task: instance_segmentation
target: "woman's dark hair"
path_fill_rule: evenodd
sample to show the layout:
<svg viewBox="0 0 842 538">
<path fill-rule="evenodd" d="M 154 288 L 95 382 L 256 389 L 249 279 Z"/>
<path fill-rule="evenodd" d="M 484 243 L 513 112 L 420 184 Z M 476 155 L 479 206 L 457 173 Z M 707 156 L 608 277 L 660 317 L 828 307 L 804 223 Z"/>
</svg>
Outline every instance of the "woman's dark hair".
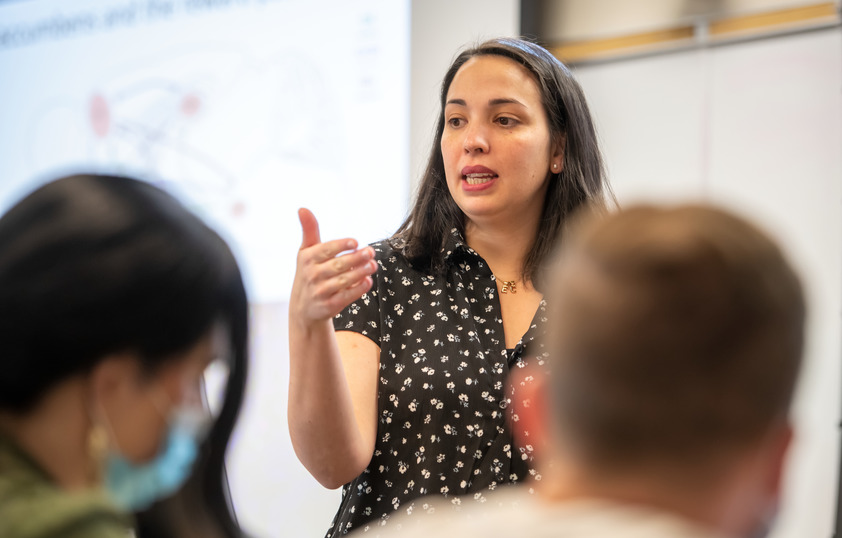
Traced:
<svg viewBox="0 0 842 538">
<path fill-rule="evenodd" d="M 435 273 L 442 269 L 443 260 L 441 250 L 452 228 L 464 233 L 465 216 L 450 195 L 447 187 L 441 151 L 441 143 L 444 127 L 444 109 L 448 91 L 457 71 L 472 57 L 494 55 L 506 57 L 525 67 L 533 76 L 539 88 L 553 141 L 561 141 L 564 145 L 563 170 L 550 178 L 538 233 L 525 261 L 522 272 L 525 279 L 534 280 L 542 263 L 552 251 L 567 217 L 585 204 L 601 205 L 608 186 L 594 126 L 581 88 L 567 67 L 541 46 L 521 39 L 500 38 L 490 40 L 460 53 L 446 72 L 441 88 L 440 103 L 441 109 L 427 166 L 421 179 L 414 205 L 408 217 L 392 238 L 393 245 L 401 250 L 414 265 Z"/>
<path fill-rule="evenodd" d="M 26 412 L 59 381 L 89 371 L 109 354 L 127 351 L 136 352 L 148 372 L 190 348 L 218 320 L 225 322 L 242 347 L 247 313 L 247 300 L 238 266 L 225 241 L 171 196 L 153 185 L 129 178 L 100 175 L 73 175 L 48 183 L 25 197 L 0 218 L 0 365 L 0 408 L 15 412 Z"/>
</svg>

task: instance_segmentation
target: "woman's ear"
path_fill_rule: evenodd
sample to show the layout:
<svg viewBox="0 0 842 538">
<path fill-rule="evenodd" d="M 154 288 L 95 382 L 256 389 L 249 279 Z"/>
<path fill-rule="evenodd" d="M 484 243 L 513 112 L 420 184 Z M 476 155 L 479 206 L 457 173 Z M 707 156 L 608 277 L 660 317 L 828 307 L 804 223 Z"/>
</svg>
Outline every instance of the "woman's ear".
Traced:
<svg viewBox="0 0 842 538">
<path fill-rule="evenodd" d="M 552 173 L 557 174 L 563 170 L 564 164 L 564 159 L 566 143 L 566 135 L 560 135 L 553 140 L 552 143 L 550 161 L 550 168 Z"/>
<path fill-rule="evenodd" d="M 100 361 L 91 371 L 89 376 L 91 391 L 91 397 L 101 404 L 110 403 L 121 400 L 131 388 L 131 384 L 138 374 L 138 361 L 129 354 L 116 354 L 107 357 Z"/>
<path fill-rule="evenodd" d="M 549 383 L 545 369 L 528 365 L 521 368 L 516 368 L 510 372 L 508 382 L 512 399 L 509 419 L 515 440 L 519 447 L 533 453 L 537 458 L 548 457 L 551 450 L 552 438 L 550 420 L 550 398 L 548 393 Z"/>
</svg>

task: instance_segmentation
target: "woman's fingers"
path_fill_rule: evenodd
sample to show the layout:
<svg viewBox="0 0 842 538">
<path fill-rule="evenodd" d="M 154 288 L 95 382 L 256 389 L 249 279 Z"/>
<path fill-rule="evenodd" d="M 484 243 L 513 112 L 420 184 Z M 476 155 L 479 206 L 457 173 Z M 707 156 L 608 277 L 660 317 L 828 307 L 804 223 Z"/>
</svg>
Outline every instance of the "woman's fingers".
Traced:
<svg viewBox="0 0 842 538">
<path fill-rule="evenodd" d="M 372 287 L 373 281 L 370 275 L 376 271 L 377 265 L 374 260 L 369 260 L 362 265 L 326 278 L 317 278 L 309 279 L 301 284 L 302 293 L 298 300 L 292 301 L 300 314 L 302 320 L 308 319 L 314 320 L 332 318 L 348 305 L 359 298 Z"/>
<path fill-rule="evenodd" d="M 306 260 L 318 264 L 329 261 L 337 257 L 342 252 L 350 251 L 359 252 L 353 250 L 358 246 L 355 239 L 345 239 L 331 240 L 314 246 L 309 249 L 306 254 Z"/>
<path fill-rule="evenodd" d="M 302 243 L 301 248 L 302 250 L 320 243 L 320 236 L 318 222 L 313 213 L 309 209 L 301 208 L 298 211 L 299 220 L 302 228 Z"/>
<path fill-rule="evenodd" d="M 327 241 L 321 244 L 318 221 L 311 211 L 305 208 L 301 208 L 298 212 L 299 219 L 302 229 L 302 243 L 299 252 L 308 254 L 307 259 L 316 263 L 320 263 L 335 257 L 342 252 L 352 250 L 356 248 L 358 244 L 356 240 L 349 238 Z"/>
<path fill-rule="evenodd" d="M 371 276 L 377 269 L 377 264 L 374 260 L 374 250 L 369 246 L 356 251 L 358 242 L 350 238 L 321 242 L 317 220 L 310 210 L 302 208 L 298 213 L 302 228 L 302 243 L 298 256 L 298 266 L 291 299 L 291 307 L 299 313 L 302 319 L 320 319 L 333 316 L 370 289 L 373 282 Z"/>
<path fill-rule="evenodd" d="M 364 280 L 375 272 L 377 268 L 377 264 L 372 260 L 368 260 L 360 265 L 354 266 L 346 270 L 339 272 L 334 276 L 324 281 L 319 290 L 318 296 L 327 299 L 337 294 L 342 294 L 343 290 L 355 288 L 360 282 Z"/>
<path fill-rule="evenodd" d="M 372 247 L 366 247 L 357 251 L 350 252 L 338 257 L 334 257 L 321 264 L 319 268 L 319 274 L 322 278 L 327 279 L 350 271 L 363 265 L 374 258 L 374 253 Z"/>
<path fill-rule="evenodd" d="M 324 301 L 326 307 L 334 316 L 341 311 L 349 304 L 358 299 L 371 288 L 373 281 L 371 276 L 366 276 L 347 287 L 340 288 Z"/>
</svg>

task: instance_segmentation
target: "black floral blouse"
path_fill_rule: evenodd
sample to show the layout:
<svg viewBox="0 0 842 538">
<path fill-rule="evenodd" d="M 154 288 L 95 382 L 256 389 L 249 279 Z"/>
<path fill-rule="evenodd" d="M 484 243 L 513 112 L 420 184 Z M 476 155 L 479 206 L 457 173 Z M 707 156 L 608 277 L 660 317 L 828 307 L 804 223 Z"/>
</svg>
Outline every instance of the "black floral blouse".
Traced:
<svg viewBox="0 0 842 538">
<path fill-rule="evenodd" d="M 369 530 L 386 524 L 393 511 L 424 512 L 413 500 L 428 494 L 442 494 L 456 504 L 473 500 L 484 502 L 486 492 L 533 475 L 531 449 L 516 447 L 506 420 L 510 401 L 505 382 L 509 369 L 525 366 L 525 357 L 544 365 L 546 355 L 538 338 L 546 323 L 546 304 L 542 301 L 528 331 L 514 349 L 506 350 L 496 282 L 485 261 L 454 230 L 445 248 L 446 271 L 440 276 L 417 271 L 387 240 L 372 244 L 379 267 L 371 290 L 335 317 L 335 330 L 355 331 L 369 338 L 380 347 L 380 378 L 378 390 L 378 428 L 374 454 L 366 470 L 342 489 L 342 500 L 327 537 L 341 536 L 354 529 Z"/>
</svg>

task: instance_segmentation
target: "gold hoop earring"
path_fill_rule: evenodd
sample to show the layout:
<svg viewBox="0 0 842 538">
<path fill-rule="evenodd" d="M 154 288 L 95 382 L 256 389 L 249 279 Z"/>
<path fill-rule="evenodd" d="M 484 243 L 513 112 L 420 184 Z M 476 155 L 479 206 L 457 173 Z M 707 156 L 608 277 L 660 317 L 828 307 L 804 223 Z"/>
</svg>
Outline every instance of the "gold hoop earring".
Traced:
<svg viewBox="0 0 842 538">
<path fill-rule="evenodd" d="M 92 474 L 91 479 L 96 483 L 100 483 L 102 480 L 106 457 L 107 457 L 109 443 L 106 428 L 98 422 L 93 424 L 88 434 L 87 445 L 89 458 L 91 463 Z"/>
</svg>

